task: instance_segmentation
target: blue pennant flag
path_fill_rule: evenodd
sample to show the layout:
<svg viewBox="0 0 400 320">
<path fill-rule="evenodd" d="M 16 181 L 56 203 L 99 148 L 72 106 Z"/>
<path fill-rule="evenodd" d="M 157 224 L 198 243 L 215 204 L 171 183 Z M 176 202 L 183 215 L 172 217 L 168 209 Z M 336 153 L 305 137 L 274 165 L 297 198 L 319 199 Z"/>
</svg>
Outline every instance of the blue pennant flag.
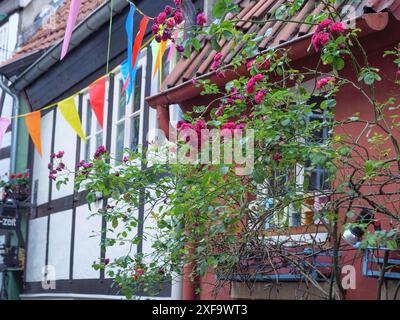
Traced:
<svg viewBox="0 0 400 320">
<path fill-rule="evenodd" d="M 128 53 L 127 62 L 129 69 L 128 68 L 130 74 L 132 67 L 133 45 L 133 35 L 134 19 L 134 15 L 136 8 L 134 5 L 130 4 L 130 10 L 127 18 L 125 27 L 126 27 L 128 47 L 127 50 Z M 130 79 L 128 87 L 127 86 L 128 101 L 128 103 L 132 92 L 133 84 L 133 71 L 130 75 Z M 121 67 L 121 72 L 122 70 L 122 65 Z"/>
</svg>

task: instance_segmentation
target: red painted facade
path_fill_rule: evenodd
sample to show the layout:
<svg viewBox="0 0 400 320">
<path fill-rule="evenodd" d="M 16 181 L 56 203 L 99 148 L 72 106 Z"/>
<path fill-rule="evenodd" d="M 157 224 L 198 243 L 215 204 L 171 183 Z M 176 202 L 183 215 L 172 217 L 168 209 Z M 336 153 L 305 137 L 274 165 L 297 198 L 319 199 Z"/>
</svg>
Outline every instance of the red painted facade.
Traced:
<svg viewBox="0 0 400 320">
<path fill-rule="evenodd" d="M 391 57 L 383 58 L 385 50 L 391 50 L 400 43 L 400 22 L 392 17 L 384 29 L 379 31 L 374 30 L 366 25 L 365 21 L 360 22 L 363 28 L 363 32 L 360 37 L 362 43 L 365 47 L 369 57 L 371 66 L 379 69 L 382 80 L 377 85 L 377 100 L 382 102 L 391 97 L 399 98 L 400 92 L 399 85 L 395 84 L 397 69 Z M 362 264 L 363 252 L 351 249 L 342 253 L 342 264 L 354 265 L 356 272 L 356 289 L 347 291 L 347 299 L 353 300 L 368 299 L 376 299 L 378 279 L 372 278 L 367 278 L 362 275 Z M 372 110 L 363 96 L 350 85 L 345 85 L 337 95 L 337 104 L 335 108 L 335 119 L 345 119 L 359 112 L 361 118 L 371 118 Z M 218 291 L 218 295 L 214 295 L 215 276 L 211 271 L 203 278 L 193 283 L 187 277 L 190 268 L 186 268 L 183 286 L 183 299 L 230 299 L 230 287 L 226 286 Z M 306 39 L 301 42 L 292 44 L 292 58 L 297 59 L 294 66 L 299 69 L 303 67 L 315 68 L 319 57 L 315 55 L 309 55 L 304 49 L 308 47 L 310 39 Z M 176 93 L 176 97 L 181 97 L 186 94 L 187 99 L 179 102 L 185 111 L 190 110 L 192 105 L 198 105 L 200 100 L 205 100 L 204 96 L 193 93 L 197 89 L 183 88 L 180 92 Z M 355 136 L 361 132 L 363 126 L 351 124 L 345 128 L 346 133 Z M 168 128 L 169 119 L 165 116 L 160 116 L 160 129 Z M 350 66 L 344 69 L 342 76 L 346 78 L 355 78 Z M 388 227 L 386 221 L 382 221 L 382 228 Z M 196 288 L 200 288 L 200 295 L 196 295 Z M 336 134 L 343 133 L 342 129 L 337 129 Z M 226 81 L 231 80 L 228 74 Z M 221 81 L 214 77 L 212 80 Z M 360 142 L 365 141 L 365 136 Z"/>
</svg>

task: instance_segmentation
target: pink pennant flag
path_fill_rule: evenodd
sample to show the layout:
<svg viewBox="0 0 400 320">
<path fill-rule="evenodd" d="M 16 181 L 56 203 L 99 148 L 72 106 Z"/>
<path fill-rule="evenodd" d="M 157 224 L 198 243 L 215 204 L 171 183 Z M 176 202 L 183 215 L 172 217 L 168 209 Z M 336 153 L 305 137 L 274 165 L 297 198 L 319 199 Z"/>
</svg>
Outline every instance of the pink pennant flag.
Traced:
<svg viewBox="0 0 400 320">
<path fill-rule="evenodd" d="M 171 45 L 167 59 L 167 63 L 171 61 L 173 54 L 174 51 L 176 47 L 176 44 L 175 43 L 179 35 L 179 27 L 178 27 L 175 32 L 174 37 L 175 41 L 171 43 Z"/>
<path fill-rule="evenodd" d="M 71 2 L 69 14 L 66 28 L 65 32 L 63 45 L 60 60 L 62 60 L 66 55 L 68 51 L 69 45 L 72 35 L 73 30 L 78 16 L 79 10 L 81 4 L 81 0 L 71 0 Z"/>
<path fill-rule="evenodd" d="M 3 138 L 8 128 L 11 123 L 10 119 L 6 118 L 0 118 L 0 149 L 1 147 Z"/>
</svg>

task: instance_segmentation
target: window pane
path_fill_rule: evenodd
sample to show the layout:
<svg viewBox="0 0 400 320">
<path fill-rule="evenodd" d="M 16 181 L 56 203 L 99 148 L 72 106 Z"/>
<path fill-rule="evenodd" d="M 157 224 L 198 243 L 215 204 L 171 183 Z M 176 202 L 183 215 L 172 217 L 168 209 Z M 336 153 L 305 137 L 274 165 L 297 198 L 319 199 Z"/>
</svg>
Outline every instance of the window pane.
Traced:
<svg viewBox="0 0 400 320">
<path fill-rule="evenodd" d="M 142 68 L 138 68 L 135 79 L 134 90 L 133 113 L 134 112 L 140 110 L 141 102 L 141 98 L 142 78 Z"/>
<path fill-rule="evenodd" d="M 101 146 L 103 145 L 103 136 L 102 131 L 96 134 L 96 150 Z"/>
<path fill-rule="evenodd" d="M 87 109 L 86 126 L 86 136 L 90 136 L 91 135 L 92 117 L 92 108 L 91 110 L 89 99 L 87 102 Z"/>
<path fill-rule="evenodd" d="M 166 80 L 165 79 L 169 73 L 170 63 L 170 61 L 167 62 L 168 55 L 166 53 L 163 57 L 162 62 L 163 66 L 162 69 L 162 80 Z"/>
<path fill-rule="evenodd" d="M 131 118 L 131 124 L 130 143 L 130 149 L 133 150 L 136 148 L 139 142 L 139 134 L 140 120 L 140 116 L 136 116 Z"/>
<path fill-rule="evenodd" d="M 116 139 L 116 155 L 115 155 L 117 160 L 120 161 L 122 160 L 124 145 L 124 134 L 125 124 L 124 122 L 117 124 Z"/>
<path fill-rule="evenodd" d="M 87 142 L 85 145 L 84 158 L 87 161 L 89 161 L 91 157 L 90 150 L 91 141 L 88 137 Z"/>
<path fill-rule="evenodd" d="M 97 117 L 96 119 L 96 132 L 98 132 L 102 130 L 102 129 L 98 121 L 97 122 Z"/>
<path fill-rule="evenodd" d="M 119 93 L 118 91 L 119 98 L 118 111 L 118 115 L 117 119 L 119 120 L 125 117 L 126 107 L 126 95 L 125 91 L 122 95 L 122 92 L 124 84 L 122 78 L 119 83 Z"/>
</svg>

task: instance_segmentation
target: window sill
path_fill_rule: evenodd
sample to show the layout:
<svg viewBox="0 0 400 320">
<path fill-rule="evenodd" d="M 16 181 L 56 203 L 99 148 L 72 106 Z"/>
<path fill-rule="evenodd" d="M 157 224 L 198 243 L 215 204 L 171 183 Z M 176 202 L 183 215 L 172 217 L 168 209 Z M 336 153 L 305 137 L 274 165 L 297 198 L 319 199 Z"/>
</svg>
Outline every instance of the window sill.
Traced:
<svg viewBox="0 0 400 320">
<path fill-rule="evenodd" d="M 278 230 L 266 230 L 264 234 L 266 235 L 264 236 L 269 236 L 290 235 L 296 235 L 307 234 L 326 233 L 327 229 L 324 225 L 320 224 L 313 224 L 311 225 L 306 225 L 295 227 L 290 227 L 286 229 Z"/>
</svg>

